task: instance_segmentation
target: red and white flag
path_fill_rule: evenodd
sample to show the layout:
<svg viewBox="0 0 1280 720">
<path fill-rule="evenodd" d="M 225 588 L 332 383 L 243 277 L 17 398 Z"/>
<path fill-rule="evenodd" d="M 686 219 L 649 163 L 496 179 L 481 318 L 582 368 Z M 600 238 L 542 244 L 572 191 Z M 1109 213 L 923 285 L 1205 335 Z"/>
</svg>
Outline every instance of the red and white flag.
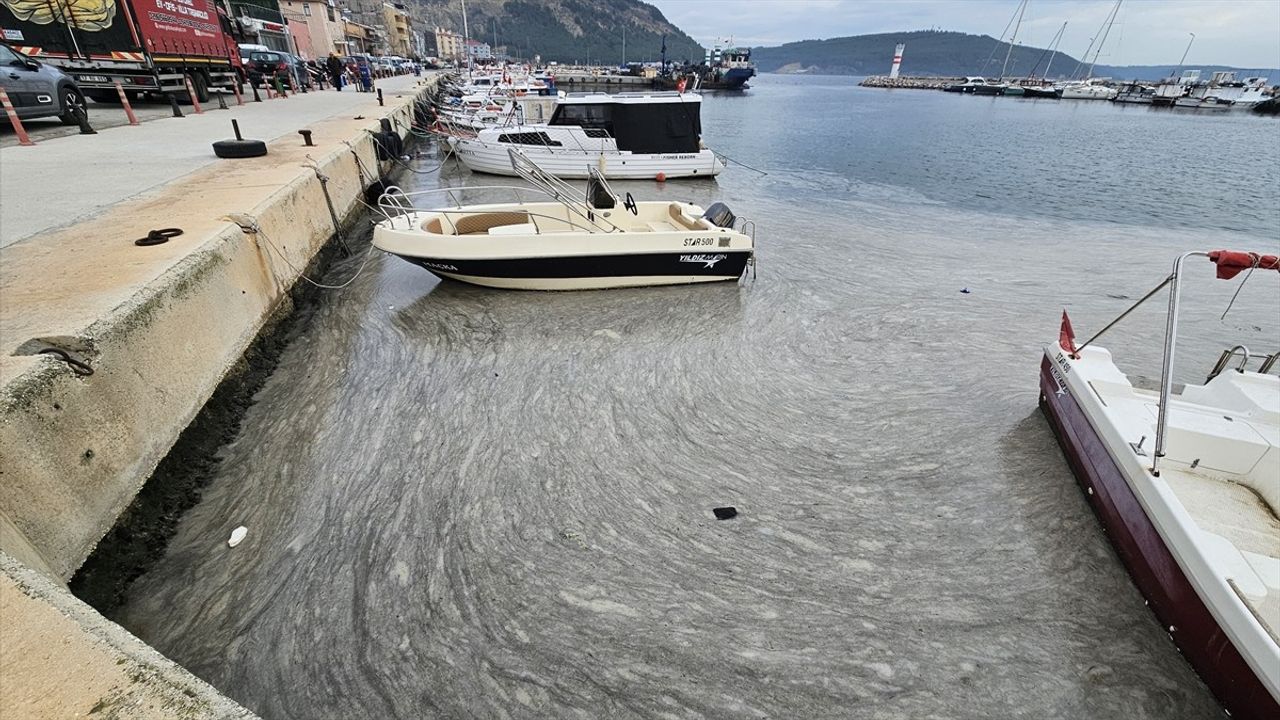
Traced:
<svg viewBox="0 0 1280 720">
<path fill-rule="evenodd" d="M 1077 355 L 1077 351 L 1074 340 L 1075 338 L 1073 329 L 1068 315 L 1064 308 L 1060 328 L 1059 343 L 1061 348 L 1069 353 L 1073 357 Z"/>
</svg>

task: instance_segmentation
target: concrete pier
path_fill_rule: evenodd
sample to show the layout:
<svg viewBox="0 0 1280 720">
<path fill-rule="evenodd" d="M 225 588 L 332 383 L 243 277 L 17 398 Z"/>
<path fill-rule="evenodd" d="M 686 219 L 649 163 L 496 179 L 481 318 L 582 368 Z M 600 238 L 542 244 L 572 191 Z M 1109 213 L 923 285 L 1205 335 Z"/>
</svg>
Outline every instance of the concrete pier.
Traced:
<svg viewBox="0 0 1280 720">
<path fill-rule="evenodd" d="M 302 271 L 335 234 L 318 173 L 326 176 L 328 192 L 341 219 L 352 217 L 379 167 L 371 134 L 386 116 L 402 136 L 409 129 L 413 100 L 431 81 L 397 77 L 384 88 L 385 108 L 371 94 L 329 93 L 272 101 L 287 117 L 259 117 L 271 152 L 263 158 L 217 161 L 208 142 L 231 134 L 226 112 L 216 121 L 226 129 L 211 137 L 202 136 L 218 113 L 170 121 L 146 138 L 148 128 L 122 127 L 101 132 L 95 163 L 115 156 L 119 163 L 48 176 L 16 188 L 9 180 L 42 151 L 52 164 L 72 162 L 79 136 L 52 141 L 39 148 L 11 148 L 4 150 L 6 239 L 0 271 L 0 450 L 4 477 L 0 485 L 0 550 L 6 553 L 0 585 L 4 649 L 68 647 L 76 657 L 97 658 L 144 645 L 70 596 L 62 586 L 105 534 L 264 325 L 289 310 L 289 293 Z M 9 671 L 19 661 L 7 653 L 0 707 L 13 708 L 64 691 L 75 697 L 60 706 L 65 713 L 87 701 L 82 713 L 118 698 L 167 697 L 162 690 L 101 685 L 109 679 L 93 661 L 64 666 L 54 653 L 48 661 L 63 674 Z M 157 713 L 121 711 L 119 717 L 228 717 L 247 714 L 241 709 L 172 713 L 153 703 Z M 152 687 L 150 678 L 169 677 L 162 656 L 140 654 L 136 683 Z M 181 227 L 183 234 L 162 245 L 139 247 L 132 242 L 155 228 Z M 172 152 L 172 164 L 145 162 L 133 173 L 128 156 Z M 293 128 L 311 129 L 317 146 L 305 147 Z M 56 230 L 46 226 L 70 215 L 85 220 Z M 230 217 L 255 222 L 260 232 L 246 233 Z M 46 227 L 35 218 L 46 196 L 58 213 L 43 207 Z M 174 686 L 185 693 L 192 676 L 178 673 Z M 45 185 L 60 177 L 61 191 Z M 12 217 L 20 229 L 8 235 Z"/>
</svg>

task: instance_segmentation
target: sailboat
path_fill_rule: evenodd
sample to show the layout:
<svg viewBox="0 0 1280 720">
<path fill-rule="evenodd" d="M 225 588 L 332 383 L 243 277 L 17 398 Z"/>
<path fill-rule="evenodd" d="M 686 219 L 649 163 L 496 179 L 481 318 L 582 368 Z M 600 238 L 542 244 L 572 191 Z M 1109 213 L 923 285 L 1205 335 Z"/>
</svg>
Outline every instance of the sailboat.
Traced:
<svg viewBox="0 0 1280 720">
<path fill-rule="evenodd" d="M 1061 98 L 1066 99 L 1097 100 L 1113 100 L 1117 94 L 1117 90 L 1108 86 L 1102 78 L 1093 78 L 1092 73 L 1106 40 L 1118 14 L 1122 0 L 1117 0 L 1104 22 L 1096 42 L 1091 41 L 1090 45 L 1082 59 L 1082 64 L 1092 50 L 1093 58 L 1089 63 L 1087 72 L 1083 80 L 1068 82 L 1061 87 Z"/>
<path fill-rule="evenodd" d="M 1030 84 L 1034 79 L 1035 72 L 1039 64 L 1039 59 L 1029 74 L 1027 81 L 1022 87 L 1022 96 L 1030 98 L 1057 99 L 1061 98 L 1061 91 L 1049 83 L 1047 79 L 1053 61 L 1056 57 L 1057 49 L 1068 23 L 1064 22 L 1041 58 L 1048 54 L 1049 60 L 1041 77 L 1041 82 L 1037 85 Z"/>
<path fill-rule="evenodd" d="M 972 92 L 977 95 L 990 95 L 1021 94 L 1020 91 L 1009 92 L 1012 86 L 1005 82 L 1004 78 L 1007 71 L 1011 55 L 1027 4 L 1030 0 L 1021 0 L 1016 8 L 1010 23 L 1013 24 L 1016 18 L 1014 30 L 1007 44 L 1006 56 L 1002 65 L 1000 76 L 996 81 L 974 86 Z"/>
</svg>

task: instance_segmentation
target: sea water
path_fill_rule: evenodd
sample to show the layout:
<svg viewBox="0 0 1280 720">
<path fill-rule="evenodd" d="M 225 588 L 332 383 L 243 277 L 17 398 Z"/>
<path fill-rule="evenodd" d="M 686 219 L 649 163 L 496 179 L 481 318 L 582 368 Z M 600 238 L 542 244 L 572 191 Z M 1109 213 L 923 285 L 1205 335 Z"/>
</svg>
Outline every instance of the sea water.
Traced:
<svg viewBox="0 0 1280 720">
<path fill-rule="evenodd" d="M 745 94 L 706 96 L 702 115 L 706 143 L 767 175 L 734 165 L 717 180 L 615 183 L 641 200 L 723 201 L 758 225 L 758 277 L 739 284 L 572 293 L 518 293 L 443 283 L 417 266 L 378 254 L 351 287 L 322 297 L 243 420 L 200 504 L 184 517 L 165 557 L 135 584 L 117 619 L 138 635 L 265 718 L 523 718 L 1222 717 L 1220 709 L 1147 608 L 1092 515 L 1037 405 L 1041 347 L 1055 340 L 1064 307 L 1082 336 L 1091 334 L 1160 281 L 1185 249 L 1277 250 L 1278 125 L 1247 114 L 1207 116 L 1089 103 L 863 89 L 842 78 L 759 76 Z M 1280 351 L 1280 277 L 1257 273 L 1222 317 L 1240 281 L 1217 281 L 1207 260 L 1190 262 L 1176 375 L 1200 382 L 1222 349 L 1240 341 L 1259 353 Z M 1164 317 L 1158 298 L 1099 340 L 1132 375 L 1158 376 Z M 505 182 L 425 159 L 398 179 L 409 188 Z M 332 269 L 329 281 L 344 282 L 361 264 L 358 256 Z M 229 550 L 228 532 L 246 525 L 246 540 Z M 736 506 L 736 518 L 716 521 L 712 507 Z"/>
</svg>

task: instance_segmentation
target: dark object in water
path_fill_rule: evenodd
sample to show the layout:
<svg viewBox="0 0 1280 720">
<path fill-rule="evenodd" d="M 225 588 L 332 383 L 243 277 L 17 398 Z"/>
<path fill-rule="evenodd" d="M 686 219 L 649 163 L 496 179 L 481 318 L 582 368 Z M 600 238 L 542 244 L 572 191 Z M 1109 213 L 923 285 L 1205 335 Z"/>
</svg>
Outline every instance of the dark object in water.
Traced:
<svg viewBox="0 0 1280 720">
<path fill-rule="evenodd" d="M 737 516 L 737 511 L 735 507 L 731 506 L 725 506 L 723 507 L 719 507 L 713 508 L 713 513 L 718 520 L 724 520 L 731 519 Z"/>
<path fill-rule="evenodd" d="M 963 294 L 969 294 L 972 292 L 966 286 L 959 291 Z"/>
<path fill-rule="evenodd" d="M 1252 108 L 1255 113 L 1270 115 L 1275 115 L 1280 114 L 1280 96 L 1275 96 L 1257 103 Z"/>
</svg>

